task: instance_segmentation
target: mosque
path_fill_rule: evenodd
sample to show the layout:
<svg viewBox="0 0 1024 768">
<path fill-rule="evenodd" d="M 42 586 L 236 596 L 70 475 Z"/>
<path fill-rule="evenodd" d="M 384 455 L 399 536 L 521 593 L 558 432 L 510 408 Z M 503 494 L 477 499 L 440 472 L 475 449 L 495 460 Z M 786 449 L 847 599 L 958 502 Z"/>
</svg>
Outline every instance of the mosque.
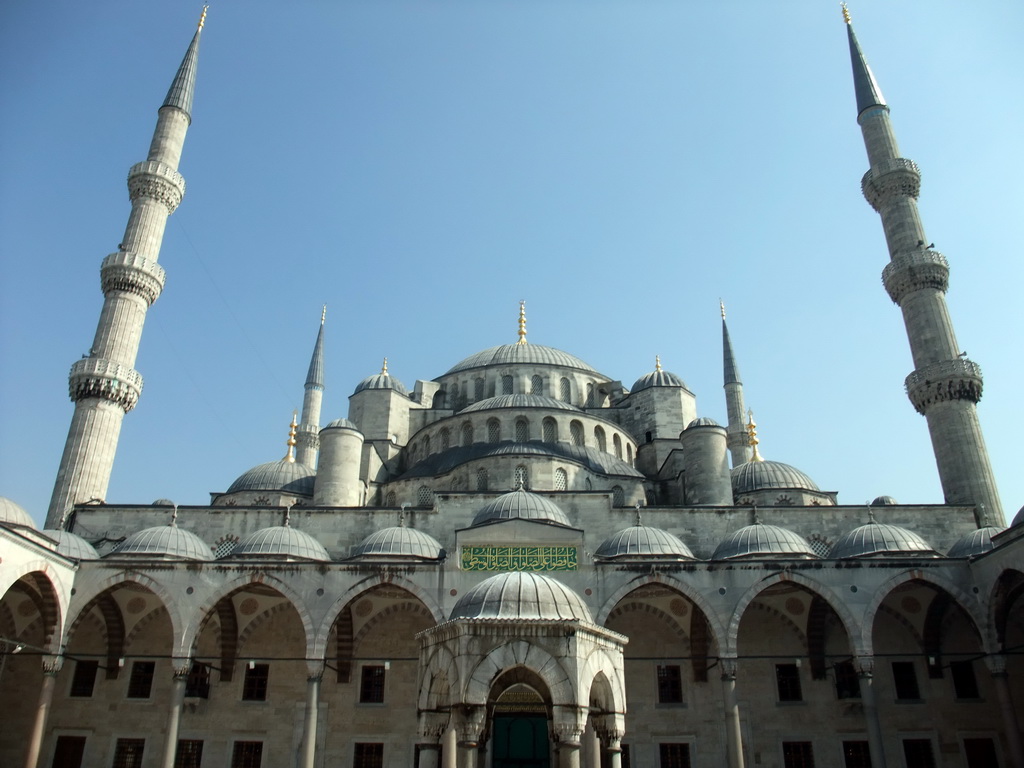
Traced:
<svg viewBox="0 0 1024 768">
<path fill-rule="evenodd" d="M 1007 529 L 976 412 L 982 389 L 981 369 L 959 352 L 946 304 L 949 262 L 928 243 L 918 211 L 919 168 L 900 154 L 886 103 L 847 18 L 856 111 L 870 161 L 862 192 L 881 218 L 889 250 L 883 285 L 903 314 L 915 366 L 905 383 L 910 402 L 927 420 L 945 498 L 942 504 L 901 504 L 887 496 L 849 507 L 794 466 L 763 459 L 722 309 L 726 425 L 702 416 L 685 381 L 658 365 L 629 386 L 567 352 L 528 342 L 525 305 L 505 342 L 425 374 L 409 388 L 383 368 L 353 386 L 347 417 L 322 423 L 324 323 L 315 338 L 301 409 L 290 425 L 283 458 L 251 468 L 201 506 L 104 503 L 122 420 L 140 398 L 142 378 L 133 367 L 147 310 L 165 286 L 158 259 L 165 223 L 185 193 L 177 166 L 191 121 L 202 20 L 161 106 L 148 157 L 129 170 L 130 216 L 120 247 L 101 263 L 102 311 L 91 353 L 71 366 L 70 392 L 75 408 L 44 531 L 14 501 L 0 499 L 0 764 L 10 766 L 149 768 L 300 766 L 491 768 L 757 766 L 840 768 L 1024 767 L 1019 705 L 1024 698 L 1024 514 Z"/>
</svg>

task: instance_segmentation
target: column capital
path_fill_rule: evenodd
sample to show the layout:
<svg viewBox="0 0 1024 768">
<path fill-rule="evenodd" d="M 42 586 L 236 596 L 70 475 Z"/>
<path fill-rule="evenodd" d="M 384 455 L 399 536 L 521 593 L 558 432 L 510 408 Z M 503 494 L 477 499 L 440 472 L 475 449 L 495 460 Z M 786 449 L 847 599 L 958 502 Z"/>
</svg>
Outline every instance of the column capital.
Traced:
<svg viewBox="0 0 1024 768">
<path fill-rule="evenodd" d="M 853 658 L 852 662 L 859 677 L 864 678 L 869 678 L 873 676 L 875 665 L 875 659 L 873 655 L 861 655 Z"/>
<path fill-rule="evenodd" d="M 738 659 L 734 657 L 721 657 L 719 660 L 719 665 L 721 669 L 721 679 L 724 681 L 735 681 L 737 675 Z"/>
<path fill-rule="evenodd" d="M 450 713 L 446 711 L 421 711 L 419 714 L 418 731 L 419 735 L 425 739 L 430 739 L 436 745 L 437 743 L 447 730 L 449 723 L 452 718 Z"/>
<path fill-rule="evenodd" d="M 60 671 L 64 662 L 64 656 L 60 655 L 43 655 L 41 659 L 43 674 L 47 676 L 56 676 Z"/>
<path fill-rule="evenodd" d="M 325 671 L 325 662 L 322 660 L 315 660 L 307 659 L 307 682 L 321 682 Z"/>
<path fill-rule="evenodd" d="M 172 674 L 174 679 L 187 679 L 193 665 L 193 661 L 191 657 L 171 657 Z"/>
<path fill-rule="evenodd" d="M 464 704 L 453 707 L 452 718 L 458 742 L 466 746 L 477 746 L 484 729 L 486 714 L 486 708 L 481 705 L 468 705 Z"/>
<path fill-rule="evenodd" d="M 579 744 L 582 734 L 585 729 L 589 709 L 584 707 L 569 705 L 553 705 L 553 729 L 558 741 L 564 744 Z"/>
<path fill-rule="evenodd" d="M 1001 654 L 991 654 L 984 657 L 984 662 L 989 671 L 992 676 L 1005 676 L 1007 673 L 1007 660 L 1005 655 Z"/>
</svg>

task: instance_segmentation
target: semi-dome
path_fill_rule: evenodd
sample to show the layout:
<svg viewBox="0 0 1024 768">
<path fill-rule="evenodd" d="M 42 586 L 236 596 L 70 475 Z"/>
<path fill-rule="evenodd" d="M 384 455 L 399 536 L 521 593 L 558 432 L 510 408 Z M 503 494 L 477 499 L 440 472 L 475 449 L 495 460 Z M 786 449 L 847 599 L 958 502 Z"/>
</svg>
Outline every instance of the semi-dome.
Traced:
<svg viewBox="0 0 1024 768">
<path fill-rule="evenodd" d="M 497 396 L 478 401 L 463 409 L 460 413 L 466 413 L 496 409 L 519 408 L 543 408 L 575 411 L 579 413 L 580 409 L 568 403 L 546 396 L 527 394 L 510 394 Z"/>
<path fill-rule="evenodd" d="M 899 526 L 870 522 L 845 534 L 835 542 L 829 554 L 830 559 L 840 559 L 861 557 L 873 555 L 936 555 L 934 550 L 920 535 Z"/>
<path fill-rule="evenodd" d="M 653 387 L 670 387 L 687 389 L 685 382 L 677 374 L 658 369 L 642 376 L 634 384 L 630 391 L 634 393 Z"/>
<path fill-rule="evenodd" d="M 513 519 L 523 519 L 554 523 L 568 527 L 572 525 L 565 514 L 553 501 L 520 488 L 514 491 L 502 495 L 485 505 L 474 517 L 472 525 L 475 526 L 490 522 Z"/>
<path fill-rule="evenodd" d="M 68 558 L 76 560 L 92 560 L 99 559 L 99 555 L 93 546 L 83 538 L 73 533 L 67 531 L 54 529 L 46 529 L 42 532 L 57 543 L 57 549 L 58 553 Z"/>
<path fill-rule="evenodd" d="M 12 524 L 32 528 L 36 528 L 35 524 L 28 512 L 22 507 L 11 499 L 4 497 L 0 497 L 0 523 Z"/>
<path fill-rule="evenodd" d="M 742 463 L 731 470 L 733 492 L 737 495 L 763 490 L 776 489 L 798 489 L 812 491 L 820 490 L 810 477 L 796 468 L 780 462 L 763 460 Z"/>
<path fill-rule="evenodd" d="M 871 502 L 871 506 L 887 506 L 898 505 L 898 503 L 894 497 L 887 495 L 882 495 L 877 497 Z"/>
<path fill-rule="evenodd" d="M 580 370 L 596 374 L 596 370 L 575 356 L 560 350 L 540 345 L 525 343 L 512 343 L 483 350 L 467 357 L 448 370 L 446 375 L 472 369 L 498 365 L 513 365 L 517 364 L 546 365 Z"/>
<path fill-rule="evenodd" d="M 329 553 L 318 541 L 308 534 L 287 525 L 275 526 L 260 529 L 242 538 L 237 545 L 227 556 L 231 558 L 281 558 L 289 560 L 304 560 L 326 562 L 331 560 Z"/>
<path fill-rule="evenodd" d="M 638 524 L 619 531 L 600 545 L 595 553 L 596 557 L 608 559 L 649 558 L 682 559 L 696 559 L 689 547 L 675 535 L 660 529 Z"/>
<path fill-rule="evenodd" d="M 789 530 L 776 526 L 756 523 L 737 530 L 719 544 L 712 556 L 712 560 L 761 557 L 766 556 L 799 557 L 818 557 L 810 545 L 803 537 Z"/>
<path fill-rule="evenodd" d="M 372 375 L 362 380 L 356 387 L 353 394 L 368 390 L 393 390 L 404 396 L 408 396 L 408 391 L 404 384 L 395 377 L 385 372 Z"/>
<path fill-rule="evenodd" d="M 274 491 L 309 496 L 313 496 L 315 480 L 315 470 L 308 466 L 294 461 L 282 460 L 260 464 L 246 471 L 235 480 L 228 489 L 227 493 L 246 491 Z"/>
<path fill-rule="evenodd" d="M 130 535 L 107 556 L 141 557 L 207 561 L 213 559 L 211 549 L 206 543 L 195 534 L 180 528 L 173 524 L 147 528 Z"/>
<path fill-rule="evenodd" d="M 686 430 L 693 427 L 700 427 L 707 426 L 720 427 L 721 425 L 713 419 L 709 417 L 699 417 L 693 420 L 686 426 Z"/>
<path fill-rule="evenodd" d="M 948 557 L 955 558 L 961 558 L 977 556 L 993 549 L 992 536 L 1002 532 L 1005 528 L 995 527 L 983 527 L 967 534 L 960 538 L 951 548 L 948 553 Z"/>
<path fill-rule="evenodd" d="M 468 592 L 459 600 L 451 614 L 451 619 L 466 618 L 560 620 L 579 620 L 593 623 L 591 613 L 578 594 L 553 578 L 533 573 L 513 571 L 499 574 L 486 579 Z"/>
<path fill-rule="evenodd" d="M 436 539 L 418 530 L 401 525 L 382 529 L 373 533 L 353 549 L 353 557 L 378 557 L 411 558 L 427 560 L 439 560 L 444 557 L 445 551 Z"/>
</svg>

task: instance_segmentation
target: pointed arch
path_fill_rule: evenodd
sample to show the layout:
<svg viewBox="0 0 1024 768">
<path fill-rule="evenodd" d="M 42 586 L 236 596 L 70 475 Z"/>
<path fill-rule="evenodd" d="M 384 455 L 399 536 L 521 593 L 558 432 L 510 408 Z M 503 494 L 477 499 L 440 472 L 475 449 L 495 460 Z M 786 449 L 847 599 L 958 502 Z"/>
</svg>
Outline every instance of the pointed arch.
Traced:
<svg viewBox="0 0 1024 768">
<path fill-rule="evenodd" d="M 998 578 L 994 581 L 989 600 L 988 630 L 997 649 L 1004 649 L 1006 630 L 1013 605 L 1024 595 L 1024 573 L 1016 569 L 1008 568 L 999 574 Z"/>
<path fill-rule="evenodd" d="M 455 658 L 449 649 L 443 645 L 439 644 L 431 648 L 425 659 L 421 651 L 420 667 L 422 671 L 419 677 L 418 692 L 418 710 L 423 711 L 434 711 L 446 708 L 452 704 L 452 692 L 460 689 L 458 667 Z"/>
<path fill-rule="evenodd" d="M 573 679 L 559 660 L 546 651 L 526 641 L 522 641 L 494 647 L 469 672 L 463 692 L 463 703 L 471 705 L 485 705 L 498 678 L 520 668 L 534 674 L 544 683 L 553 705 L 575 705 L 577 691 Z"/>
<path fill-rule="evenodd" d="M 57 570 L 46 560 L 38 559 L 22 563 L 19 567 L 4 571 L 5 582 L 0 590 L 0 599 L 20 581 L 27 579 L 42 599 L 40 614 L 46 622 L 44 647 L 51 653 L 57 653 L 62 643 L 62 636 L 67 631 L 68 605 L 71 592 L 70 584 L 66 584 Z"/>
</svg>

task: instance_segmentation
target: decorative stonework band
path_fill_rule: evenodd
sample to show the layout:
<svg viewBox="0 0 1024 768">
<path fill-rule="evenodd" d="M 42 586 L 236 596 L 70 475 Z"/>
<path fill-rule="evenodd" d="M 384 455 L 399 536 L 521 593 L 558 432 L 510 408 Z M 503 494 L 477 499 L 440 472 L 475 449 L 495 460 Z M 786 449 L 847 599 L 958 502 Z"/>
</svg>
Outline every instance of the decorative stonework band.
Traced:
<svg viewBox="0 0 1024 768">
<path fill-rule="evenodd" d="M 876 212 L 894 197 L 918 197 L 921 179 L 920 170 L 914 161 L 904 158 L 892 158 L 881 162 L 866 172 L 862 178 L 861 185 L 864 196 Z"/>
<path fill-rule="evenodd" d="M 320 446 L 319 428 L 314 425 L 305 424 L 301 424 L 297 426 L 296 435 L 297 446 L 314 450 L 319 450 Z"/>
<path fill-rule="evenodd" d="M 144 161 L 131 167 L 128 176 L 129 197 L 133 202 L 142 195 L 164 204 L 168 210 L 168 214 L 172 213 L 180 203 L 185 193 L 185 182 L 183 177 L 171 167 L 156 161 Z"/>
<path fill-rule="evenodd" d="M 143 383 L 143 377 L 131 367 L 100 358 L 84 358 L 73 363 L 69 378 L 69 392 L 71 400 L 77 402 L 83 399 L 93 397 L 109 400 L 123 408 L 126 413 L 134 408 L 141 394 Z"/>
<path fill-rule="evenodd" d="M 949 273 L 949 265 L 947 260 L 940 252 L 929 250 L 898 253 L 883 270 L 882 275 L 883 283 L 892 301 L 898 305 L 907 294 L 925 288 L 931 288 L 945 293 L 948 289 Z"/>
<path fill-rule="evenodd" d="M 162 292 L 165 282 L 166 271 L 158 264 L 135 253 L 121 251 L 107 255 L 101 266 L 101 284 L 104 295 L 119 291 L 135 294 L 146 300 L 148 305 L 152 305 Z"/>
<path fill-rule="evenodd" d="M 983 386 L 981 367 L 964 357 L 953 360 L 938 361 L 913 372 L 906 378 L 905 387 L 908 396 L 917 411 L 923 415 L 933 403 L 965 400 L 976 403 L 981 399 Z"/>
</svg>

